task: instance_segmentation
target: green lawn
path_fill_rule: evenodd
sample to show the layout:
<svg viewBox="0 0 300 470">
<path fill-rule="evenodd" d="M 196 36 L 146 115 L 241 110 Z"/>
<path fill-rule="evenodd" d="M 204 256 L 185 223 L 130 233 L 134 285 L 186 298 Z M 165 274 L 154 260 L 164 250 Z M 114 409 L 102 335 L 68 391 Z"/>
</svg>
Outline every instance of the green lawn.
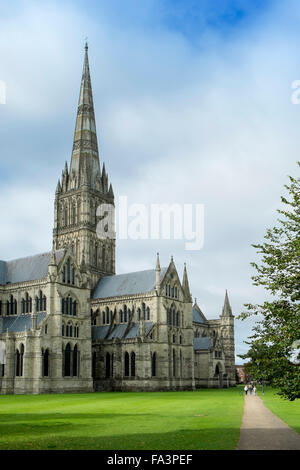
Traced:
<svg viewBox="0 0 300 470">
<path fill-rule="evenodd" d="M 263 401 L 265 405 L 269 410 L 297 432 L 300 434 L 300 400 L 291 401 L 284 399 L 277 395 L 276 390 L 269 387 L 265 387 L 265 392 L 263 396 L 262 394 L 260 386 L 258 386 L 258 393 L 260 397 Z"/>
<path fill-rule="evenodd" d="M 219 390 L 203 390 L 192 392 L 130 393 L 105 393 L 22 396 L 0 396 L 0 449 L 65 449 L 150 450 L 235 449 L 239 439 L 244 399 L 238 388 Z"/>
</svg>

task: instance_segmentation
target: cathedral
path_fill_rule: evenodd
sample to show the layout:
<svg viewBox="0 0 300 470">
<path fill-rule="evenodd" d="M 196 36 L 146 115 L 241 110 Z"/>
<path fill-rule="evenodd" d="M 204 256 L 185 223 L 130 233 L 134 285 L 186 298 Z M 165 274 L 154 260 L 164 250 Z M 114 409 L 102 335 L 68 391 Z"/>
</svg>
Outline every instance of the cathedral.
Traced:
<svg viewBox="0 0 300 470">
<path fill-rule="evenodd" d="M 114 193 L 104 165 L 100 166 L 88 55 L 88 46 L 86 45 L 71 162 L 66 164 L 56 187 L 54 212 L 53 246 L 49 252 L 10 261 L 0 261 L 0 394 L 28 394 L 109 391 L 142 391 L 187 390 L 235 386 L 234 319 L 226 290 L 224 305 L 217 319 L 208 320 L 191 296 L 186 265 L 180 278 L 172 256 L 168 266 L 161 268 L 159 256 L 154 257 L 152 269 L 124 274 L 115 274 L 115 249 L 116 237 L 97 237 L 97 207 L 102 204 L 114 205 Z"/>
</svg>

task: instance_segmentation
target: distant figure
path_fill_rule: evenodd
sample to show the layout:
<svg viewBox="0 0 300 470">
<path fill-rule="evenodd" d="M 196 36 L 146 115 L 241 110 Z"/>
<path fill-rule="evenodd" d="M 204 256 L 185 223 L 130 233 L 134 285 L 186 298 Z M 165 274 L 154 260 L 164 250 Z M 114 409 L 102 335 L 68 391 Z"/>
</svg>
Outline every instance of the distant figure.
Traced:
<svg viewBox="0 0 300 470">
<path fill-rule="evenodd" d="M 253 390 L 255 397 L 256 395 L 257 390 L 255 384 Z"/>
<path fill-rule="evenodd" d="M 246 384 L 244 388 L 245 393 L 246 397 L 248 392 L 248 387 Z"/>
<path fill-rule="evenodd" d="M 251 383 L 250 383 L 249 388 L 249 392 L 251 397 L 252 393 L 253 387 Z"/>
</svg>

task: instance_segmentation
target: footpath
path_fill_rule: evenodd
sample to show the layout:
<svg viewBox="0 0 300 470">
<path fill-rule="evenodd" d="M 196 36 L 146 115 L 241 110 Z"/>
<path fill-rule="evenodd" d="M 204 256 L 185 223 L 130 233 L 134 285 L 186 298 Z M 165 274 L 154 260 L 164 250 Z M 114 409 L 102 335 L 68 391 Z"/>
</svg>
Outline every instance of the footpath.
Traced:
<svg viewBox="0 0 300 470">
<path fill-rule="evenodd" d="M 300 450 L 300 437 L 298 433 L 286 425 L 282 420 L 277 417 L 270 411 L 266 408 L 263 402 L 259 397 L 252 394 L 245 396 L 244 414 L 243 415 L 240 438 L 237 450 Z"/>
</svg>

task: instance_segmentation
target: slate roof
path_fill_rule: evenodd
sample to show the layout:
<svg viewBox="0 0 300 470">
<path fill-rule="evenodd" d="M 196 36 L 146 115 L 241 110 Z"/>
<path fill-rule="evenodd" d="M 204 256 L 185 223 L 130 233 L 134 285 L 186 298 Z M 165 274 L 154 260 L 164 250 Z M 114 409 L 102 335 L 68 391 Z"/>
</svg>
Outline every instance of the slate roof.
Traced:
<svg viewBox="0 0 300 470">
<path fill-rule="evenodd" d="M 21 332 L 25 331 L 25 329 L 29 330 L 31 327 L 31 315 L 29 314 L 25 314 L 23 315 L 13 316 L 3 317 L 3 333 L 7 333 L 6 332 L 8 328 L 8 332 Z M 37 314 L 37 325 L 39 325 L 46 315 L 46 312 L 41 312 Z"/>
<path fill-rule="evenodd" d="M 4 285 L 10 283 L 16 283 L 29 281 L 42 279 L 46 277 L 48 273 L 48 266 L 50 262 L 51 252 L 49 252 L 40 254 L 18 259 L 6 262 L 4 261 L 0 261 L 0 284 Z M 57 263 L 59 263 L 64 254 L 64 249 L 55 252 L 56 256 Z"/>
<path fill-rule="evenodd" d="M 144 293 L 153 291 L 155 289 L 156 279 L 156 269 L 141 271 L 137 272 L 103 277 L 96 286 L 93 295 L 93 299 L 98 299 Z M 166 267 L 161 269 L 160 281 L 162 280 L 166 273 L 168 268 Z"/>
<path fill-rule="evenodd" d="M 126 335 L 124 336 L 126 330 L 129 324 L 119 324 L 114 327 L 112 331 L 106 339 L 111 340 L 115 338 L 122 339 L 127 339 L 134 338 L 138 337 L 139 329 L 139 323 L 134 323 Z M 110 326 L 92 326 L 92 340 L 100 339 L 104 339 L 106 336 Z M 155 323 L 151 322 L 145 322 L 145 334 L 147 335 Z"/>
<path fill-rule="evenodd" d="M 204 316 L 200 310 L 194 305 L 192 310 L 193 318 L 193 322 L 198 323 L 200 323 L 205 324 L 207 322 Z"/>
<path fill-rule="evenodd" d="M 210 349 L 211 345 L 211 338 L 209 337 L 202 337 L 198 338 L 194 338 L 194 349 L 195 351 L 200 350 L 206 350 Z"/>
</svg>

